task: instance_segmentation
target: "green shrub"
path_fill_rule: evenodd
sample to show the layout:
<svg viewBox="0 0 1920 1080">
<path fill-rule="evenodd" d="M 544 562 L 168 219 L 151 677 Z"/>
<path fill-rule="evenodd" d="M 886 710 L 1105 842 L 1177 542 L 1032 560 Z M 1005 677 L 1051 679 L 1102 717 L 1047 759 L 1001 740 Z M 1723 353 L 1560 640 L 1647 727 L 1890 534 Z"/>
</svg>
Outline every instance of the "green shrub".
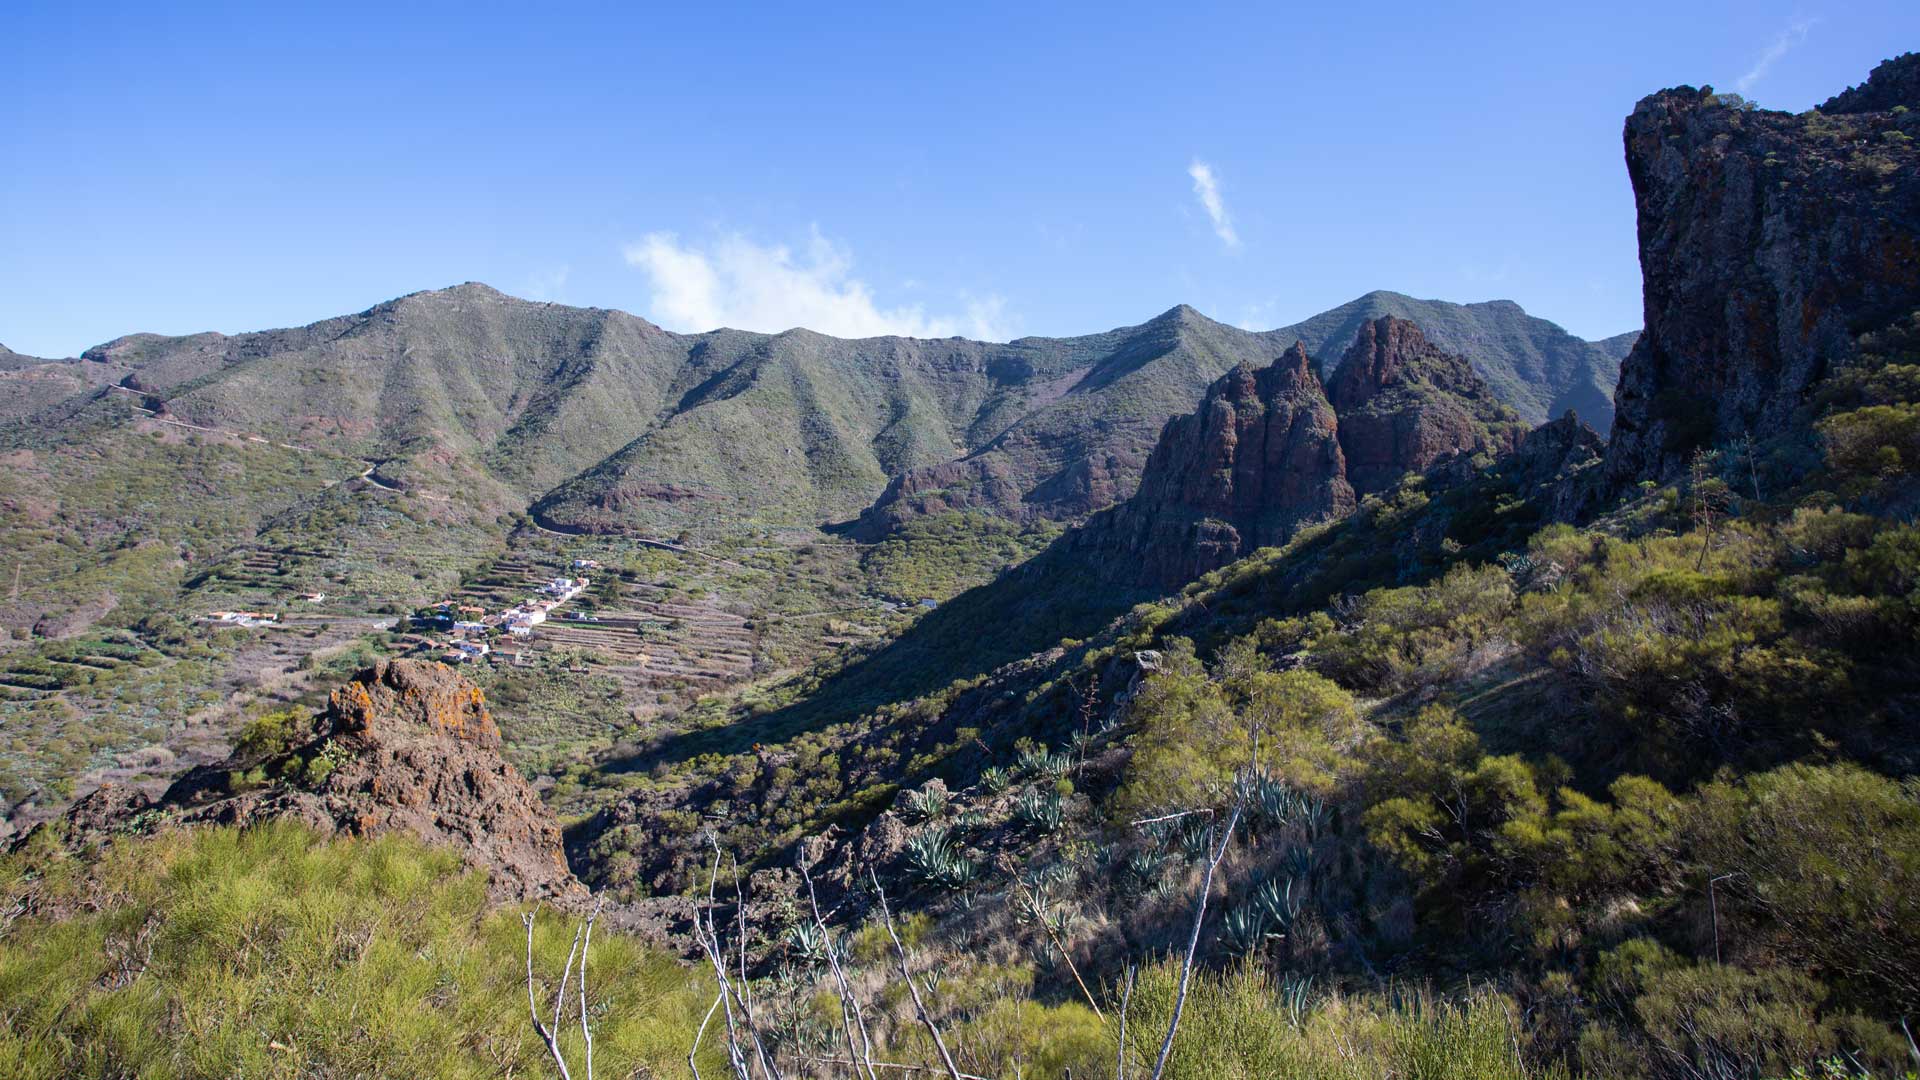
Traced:
<svg viewBox="0 0 1920 1080">
<path fill-rule="evenodd" d="M 1890 476 L 1908 473 L 1920 465 L 1920 404 L 1902 403 L 1889 405 L 1874 405 L 1833 415 L 1820 421 L 1818 429 L 1825 439 L 1831 464 L 1841 472 L 1867 476 Z"/>
<path fill-rule="evenodd" d="M 1744 915 L 1765 938 L 1768 958 L 1824 972 L 1853 1003 L 1920 1000 L 1920 867 L 1920 781 L 1897 782 L 1852 765 L 1791 765 L 1732 783 L 1715 783 L 1703 789 L 1687 826 L 1701 866 L 1732 877 L 1723 885 L 1731 912 Z"/>
<path fill-rule="evenodd" d="M 191 1078 L 345 1076 L 496 1077 L 507 1071 L 535 1077 L 550 1067 L 527 1022 L 523 931 L 516 911 L 489 909 L 482 880 L 461 872 L 456 855 L 403 839 L 325 840 L 292 823 L 252 829 L 179 832 L 112 844 L 91 863 L 61 857 L 49 844 L 0 860 L 0 886 L 10 895 L 31 895 L 36 913 L 19 918 L 0 941 L 0 1001 L 8 1002 L 9 1022 L 0 1029 L 0 1075 L 28 1080 L 96 1076 Z M 699 974 L 628 936 L 595 934 L 591 989 L 597 1066 L 611 1075 L 682 1070 L 690 1036 L 711 997 Z M 555 919 L 542 919 L 536 943 L 538 969 L 557 979 L 572 931 Z M 560 1035 L 571 1057 L 581 1054 L 577 1026 Z M 707 1069 L 724 1069 L 716 1054 Z"/>
<path fill-rule="evenodd" d="M 234 739 L 234 753 L 243 759 L 258 760 L 283 754 L 310 734 L 311 717 L 305 710 L 296 706 L 263 714 L 247 722 L 240 730 Z"/>
</svg>

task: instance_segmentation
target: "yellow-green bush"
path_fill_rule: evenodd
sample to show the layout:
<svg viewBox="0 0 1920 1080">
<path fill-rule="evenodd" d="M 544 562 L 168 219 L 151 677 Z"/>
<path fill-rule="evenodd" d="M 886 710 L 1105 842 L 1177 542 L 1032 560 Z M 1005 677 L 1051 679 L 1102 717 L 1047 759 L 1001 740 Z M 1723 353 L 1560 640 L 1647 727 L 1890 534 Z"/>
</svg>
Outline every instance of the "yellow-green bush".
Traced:
<svg viewBox="0 0 1920 1080">
<path fill-rule="evenodd" d="M 1177 1080 L 1336 1080 L 1518 1080 L 1541 1073 L 1529 1070 L 1516 1051 L 1517 1016 L 1510 1002 L 1490 994 L 1477 994 L 1458 1001 L 1444 1001 L 1422 993 L 1402 994 L 1397 1005 L 1371 998 L 1314 995 L 1310 990 L 1291 990 L 1251 966 L 1194 978 L 1166 1075 Z M 1141 970 L 1129 1010 L 1128 1031 L 1129 1075 L 1149 1075 L 1177 997 L 1179 970 L 1171 961 Z"/>
<path fill-rule="evenodd" d="M 63 857 L 44 843 L 0 861 L 0 892 L 24 898 L 29 910 L 0 936 L 0 1075 L 28 1080 L 80 1077 L 196 1078 L 345 1076 L 476 1077 L 542 1074 L 544 1054 L 527 1021 L 523 930 L 516 910 L 489 910 L 482 880 L 461 870 L 457 856 L 398 838 L 324 841 L 294 824 L 172 833 L 111 844 L 91 860 Z M 608 1076 L 680 1068 L 711 994 L 696 973 L 630 937 L 596 934 L 589 983 L 597 1070 Z M 543 978 L 558 979 L 572 929 L 550 914 L 540 922 L 535 959 Z M 580 1053 L 577 1025 L 563 1035 L 571 1053 Z"/>
</svg>

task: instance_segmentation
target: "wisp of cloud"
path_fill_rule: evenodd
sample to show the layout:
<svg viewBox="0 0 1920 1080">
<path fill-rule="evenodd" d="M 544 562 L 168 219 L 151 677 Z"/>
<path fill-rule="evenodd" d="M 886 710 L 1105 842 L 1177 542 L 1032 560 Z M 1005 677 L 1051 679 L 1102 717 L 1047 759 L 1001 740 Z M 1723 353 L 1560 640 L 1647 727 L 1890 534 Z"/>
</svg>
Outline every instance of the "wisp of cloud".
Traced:
<svg viewBox="0 0 1920 1080">
<path fill-rule="evenodd" d="M 1189 167 L 1188 173 L 1192 180 L 1195 194 L 1211 221 L 1215 234 L 1229 247 L 1239 247 L 1240 241 L 1221 196 L 1217 179 L 1211 165 L 1196 158 Z"/>
<path fill-rule="evenodd" d="M 1744 95 L 1767 74 L 1773 65 L 1781 59 L 1792 49 L 1804 41 L 1810 29 L 1819 20 L 1813 19 L 1804 19 L 1795 22 L 1780 33 L 1746 73 L 1736 80 L 1735 89 Z"/>
<path fill-rule="evenodd" d="M 961 297 L 964 315 L 930 316 L 920 304 L 881 308 L 868 284 L 852 276 L 852 257 L 815 228 L 811 228 L 804 261 L 783 245 L 763 246 L 737 233 L 723 235 L 705 248 L 683 243 L 672 233 L 656 232 L 625 248 L 626 262 L 648 274 L 651 288 L 649 316 L 669 329 L 698 332 L 722 327 L 776 333 L 799 326 L 838 337 L 901 336 L 931 338 L 963 334 L 980 340 L 1007 340 L 1004 305 L 1000 297 Z"/>
</svg>

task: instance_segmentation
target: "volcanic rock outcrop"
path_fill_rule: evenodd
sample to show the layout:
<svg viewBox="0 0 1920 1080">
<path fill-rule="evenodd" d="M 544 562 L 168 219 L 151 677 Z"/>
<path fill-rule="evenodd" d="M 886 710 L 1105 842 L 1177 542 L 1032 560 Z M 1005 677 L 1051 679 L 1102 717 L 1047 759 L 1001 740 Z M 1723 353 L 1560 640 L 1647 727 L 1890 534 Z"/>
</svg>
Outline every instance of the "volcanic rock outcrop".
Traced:
<svg viewBox="0 0 1920 1080">
<path fill-rule="evenodd" d="M 1645 331 L 1623 363 L 1606 472 L 1613 489 L 1679 474 L 1696 448 L 1794 432 L 1806 426 L 1808 391 L 1831 370 L 1852 357 L 1855 338 L 1920 303 L 1920 57 L 1911 53 L 1878 66 L 1867 82 L 1802 115 L 1762 110 L 1704 88 L 1680 87 L 1646 97 L 1625 122 L 1625 150 L 1636 201 L 1640 258 L 1644 271 Z"/>
<path fill-rule="evenodd" d="M 125 788 L 106 786 L 75 803 L 65 823 L 74 841 L 88 840 L 138 825 L 246 825 L 282 816 L 297 819 L 323 832 L 368 836 L 400 832 L 455 849 L 475 868 L 487 874 L 491 895 L 502 900 L 540 899 L 572 905 L 586 895 L 567 867 L 559 827 L 519 772 L 500 757 L 501 736 L 477 687 L 443 664 L 402 659 L 381 662 L 335 690 L 310 732 L 295 735 L 285 746 L 241 746 L 222 764 L 190 770 L 155 802 Z"/>
<path fill-rule="evenodd" d="M 1282 544 L 1304 524 L 1345 516 L 1356 503 L 1347 479 L 1336 417 L 1303 345 L 1297 343 L 1273 364 L 1257 371 L 1243 364 L 1212 384 L 1197 411 L 1169 422 L 1147 461 L 1138 492 L 1128 502 L 1090 521 L 1075 543 L 1101 560 L 1110 575 L 1139 584 L 1177 585 L 1261 547 Z"/>
<path fill-rule="evenodd" d="M 1606 443 L 1602 436 L 1570 409 L 1562 417 L 1527 432 L 1513 453 L 1500 461 L 1496 467 L 1515 484 L 1519 497 L 1535 503 L 1544 517 L 1561 522 L 1575 519 L 1585 508 L 1594 488 L 1591 480 L 1599 475 Z"/>
<path fill-rule="evenodd" d="M 1364 324 L 1327 386 L 1327 396 L 1339 418 L 1339 441 L 1345 456 L 1348 480 L 1359 496 L 1391 489 L 1409 472 L 1422 472 L 1446 458 L 1483 451 L 1504 452 L 1513 448 L 1523 430 L 1515 413 L 1500 404 L 1466 359 L 1433 345 L 1415 324 L 1402 318 L 1384 317 Z"/>
</svg>

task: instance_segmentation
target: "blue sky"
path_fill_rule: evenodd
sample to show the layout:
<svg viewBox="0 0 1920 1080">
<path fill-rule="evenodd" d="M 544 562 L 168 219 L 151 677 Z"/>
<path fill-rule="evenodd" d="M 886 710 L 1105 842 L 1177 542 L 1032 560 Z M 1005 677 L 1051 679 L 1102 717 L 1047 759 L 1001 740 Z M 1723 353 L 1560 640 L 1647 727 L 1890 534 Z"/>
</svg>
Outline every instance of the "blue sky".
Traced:
<svg viewBox="0 0 1920 1080">
<path fill-rule="evenodd" d="M 1801 110 L 1863 77 L 1877 60 L 1920 45 L 1920 4 L 1613 4 L 1565 13 L 1552 5 L 1240 5 L 1034 5 L 719 6 L 35 4 L 0 6 L 0 341 L 21 352 L 65 356 L 123 333 L 255 330 L 356 311 L 401 293 L 477 279 L 519 296 L 632 310 L 676 329 L 805 325 L 837 333 L 1073 334 L 1138 322 L 1182 301 L 1237 325 L 1278 327 L 1378 287 L 1458 301 L 1509 298 L 1588 337 L 1635 328 L 1641 316 L 1631 194 L 1621 161 L 1620 122 L 1641 95 L 1682 82 L 1742 90 L 1765 106 Z"/>
</svg>

